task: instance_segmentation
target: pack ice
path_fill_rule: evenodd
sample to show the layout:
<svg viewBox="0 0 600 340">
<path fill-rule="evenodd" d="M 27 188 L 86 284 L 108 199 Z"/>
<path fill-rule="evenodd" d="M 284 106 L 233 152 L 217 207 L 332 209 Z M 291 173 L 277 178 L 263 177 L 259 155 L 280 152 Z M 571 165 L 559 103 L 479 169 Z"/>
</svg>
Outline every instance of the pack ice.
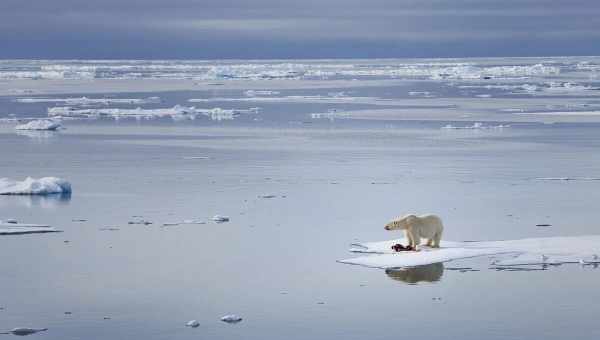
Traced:
<svg viewBox="0 0 600 340">
<path fill-rule="evenodd" d="M 0 178 L 0 195 L 37 195 L 60 194 L 70 194 L 72 190 L 69 182 L 63 179 L 55 177 L 45 177 L 37 179 L 28 176 L 24 181 L 16 181 L 5 178 Z"/>
</svg>

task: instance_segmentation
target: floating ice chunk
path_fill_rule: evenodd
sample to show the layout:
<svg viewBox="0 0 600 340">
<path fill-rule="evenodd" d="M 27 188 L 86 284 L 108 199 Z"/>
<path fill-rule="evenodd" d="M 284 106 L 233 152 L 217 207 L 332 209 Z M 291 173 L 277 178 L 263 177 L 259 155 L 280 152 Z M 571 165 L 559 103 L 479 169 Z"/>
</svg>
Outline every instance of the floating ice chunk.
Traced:
<svg viewBox="0 0 600 340">
<path fill-rule="evenodd" d="M 18 125 L 14 128 L 17 130 L 37 130 L 54 131 L 60 128 L 61 124 L 60 123 L 49 120 L 34 120 L 24 124 Z"/>
<path fill-rule="evenodd" d="M 466 126 L 456 126 L 449 124 L 445 126 L 444 126 L 440 129 L 449 130 L 480 130 L 497 129 L 501 129 L 508 128 L 511 126 L 509 125 L 502 125 L 504 124 L 496 125 L 483 125 L 485 124 L 478 122 L 476 122 L 472 124 L 474 125 Z"/>
<path fill-rule="evenodd" d="M 194 328 L 199 327 L 200 323 L 196 320 L 190 320 L 192 321 L 188 321 L 186 324 L 187 327 L 190 327 Z"/>
<path fill-rule="evenodd" d="M 212 218 L 213 221 L 219 223 L 227 222 L 231 219 L 230 218 L 226 216 L 216 215 Z"/>
<path fill-rule="evenodd" d="M 242 318 L 234 314 L 232 314 L 228 315 L 222 316 L 220 320 L 227 323 L 237 323 L 242 321 Z"/>
<path fill-rule="evenodd" d="M 581 259 L 593 259 L 593 255 L 597 254 L 600 244 L 600 236 L 595 235 L 591 236 L 565 237 L 536 238 L 504 241 L 486 241 L 458 242 L 442 241 L 440 249 L 424 247 L 418 252 L 395 253 L 389 248 L 395 243 L 406 243 L 404 239 L 379 242 L 352 244 L 350 251 L 360 253 L 369 253 L 373 255 L 341 260 L 337 262 L 379 268 L 393 268 L 417 266 L 468 258 L 486 256 L 492 256 L 497 257 L 492 264 L 498 266 L 544 265 L 556 265 L 570 263 L 579 263 Z"/>
<path fill-rule="evenodd" d="M 36 328 L 18 327 L 20 328 L 15 328 L 7 332 L 0 333 L 1 334 L 11 334 L 19 336 L 24 336 L 48 330 L 47 328 Z"/>
<path fill-rule="evenodd" d="M 187 160 L 204 159 L 202 160 L 206 159 L 210 159 L 210 157 L 208 156 L 187 156 L 183 157 L 183 159 Z"/>
<path fill-rule="evenodd" d="M 133 225 L 149 225 L 154 223 L 143 219 L 135 219 L 137 220 L 129 221 L 128 220 L 128 224 Z"/>
<path fill-rule="evenodd" d="M 171 108 L 149 109 L 135 108 L 137 109 L 97 108 L 76 109 L 70 106 L 48 108 L 48 116 L 52 117 L 87 118 L 91 118 L 95 119 L 102 118 L 111 118 L 115 119 L 126 118 L 144 119 L 171 118 L 175 120 L 192 120 L 202 115 L 206 116 L 213 120 L 230 120 L 242 114 L 251 113 L 256 113 L 260 110 L 259 108 L 241 109 L 224 109 L 220 108 L 204 109 L 198 109 L 194 107 L 188 107 L 176 105 Z"/>
<path fill-rule="evenodd" d="M 201 220 L 193 219 L 186 219 L 178 223 L 181 224 L 206 224 L 206 222 Z"/>
<path fill-rule="evenodd" d="M 5 221 L 0 221 L 0 235 L 18 235 L 38 233 L 44 233 L 59 232 L 61 231 L 47 225 L 37 224 L 28 224 L 13 222 L 10 220 Z"/>
<path fill-rule="evenodd" d="M 600 181 L 600 178 L 592 177 L 538 177 L 540 178 L 535 178 L 535 180 L 550 181 Z"/>
<path fill-rule="evenodd" d="M 248 90 L 244 92 L 245 95 L 249 97 L 260 96 L 277 95 L 281 92 L 269 90 Z"/>
<path fill-rule="evenodd" d="M 37 195 L 60 194 L 71 194 L 71 184 L 67 181 L 63 179 L 55 177 L 45 177 L 37 179 L 28 176 L 24 181 L 13 181 L 6 178 L 0 178 L 0 195 Z"/>
<path fill-rule="evenodd" d="M 138 98 L 93 98 L 81 97 L 77 98 L 71 97 L 66 98 L 19 98 L 15 99 L 15 102 L 24 103 L 63 103 L 67 105 L 79 105 L 83 106 L 101 104 L 101 105 L 120 104 L 138 104 L 136 105 L 145 104 L 160 103 L 161 101 L 159 97 Z"/>
</svg>

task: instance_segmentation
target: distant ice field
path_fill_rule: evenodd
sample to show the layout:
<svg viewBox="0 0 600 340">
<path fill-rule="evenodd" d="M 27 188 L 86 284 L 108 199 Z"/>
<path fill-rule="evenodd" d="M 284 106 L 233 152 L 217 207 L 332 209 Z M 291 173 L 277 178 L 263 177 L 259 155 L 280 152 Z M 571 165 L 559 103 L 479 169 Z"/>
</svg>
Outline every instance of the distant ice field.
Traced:
<svg viewBox="0 0 600 340">
<path fill-rule="evenodd" d="M 0 60 L 0 119 L 6 122 L 46 117 L 57 119 L 157 119 L 221 121 L 303 122 L 317 119 L 416 120 L 490 122 L 600 122 L 600 57 L 554 57 L 545 58 L 434 59 L 430 60 L 388 59 L 381 60 L 193 61 L 180 60 L 152 61 L 121 60 L 109 61 Z"/>
</svg>

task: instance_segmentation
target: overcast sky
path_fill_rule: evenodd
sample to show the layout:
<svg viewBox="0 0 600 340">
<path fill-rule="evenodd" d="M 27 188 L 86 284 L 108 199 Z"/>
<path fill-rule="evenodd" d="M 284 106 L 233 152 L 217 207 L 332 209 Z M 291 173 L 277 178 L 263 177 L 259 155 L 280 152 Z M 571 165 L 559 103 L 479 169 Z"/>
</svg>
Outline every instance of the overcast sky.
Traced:
<svg viewBox="0 0 600 340">
<path fill-rule="evenodd" d="M 0 0 L 0 58 L 182 58 L 197 59 L 234 58 L 315 58 L 513 56 L 600 55 L 600 0 L 545 1 L 537 0 L 437 0 L 172 0 Z"/>
</svg>

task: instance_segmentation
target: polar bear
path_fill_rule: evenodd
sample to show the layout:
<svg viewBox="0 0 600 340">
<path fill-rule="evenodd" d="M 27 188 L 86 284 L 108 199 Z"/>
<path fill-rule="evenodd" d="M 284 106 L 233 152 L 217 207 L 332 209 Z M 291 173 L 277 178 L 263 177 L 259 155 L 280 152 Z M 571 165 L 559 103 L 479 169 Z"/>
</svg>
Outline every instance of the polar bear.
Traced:
<svg viewBox="0 0 600 340">
<path fill-rule="evenodd" d="M 404 230 L 405 234 L 410 246 L 416 247 L 416 246 L 420 245 L 421 238 L 428 238 L 426 245 L 436 248 L 439 248 L 439 246 L 443 230 L 442 220 L 438 216 L 429 214 L 425 215 L 417 216 L 413 214 L 409 214 L 389 222 L 385 227 L 386 230 Z"/>
</svg>

